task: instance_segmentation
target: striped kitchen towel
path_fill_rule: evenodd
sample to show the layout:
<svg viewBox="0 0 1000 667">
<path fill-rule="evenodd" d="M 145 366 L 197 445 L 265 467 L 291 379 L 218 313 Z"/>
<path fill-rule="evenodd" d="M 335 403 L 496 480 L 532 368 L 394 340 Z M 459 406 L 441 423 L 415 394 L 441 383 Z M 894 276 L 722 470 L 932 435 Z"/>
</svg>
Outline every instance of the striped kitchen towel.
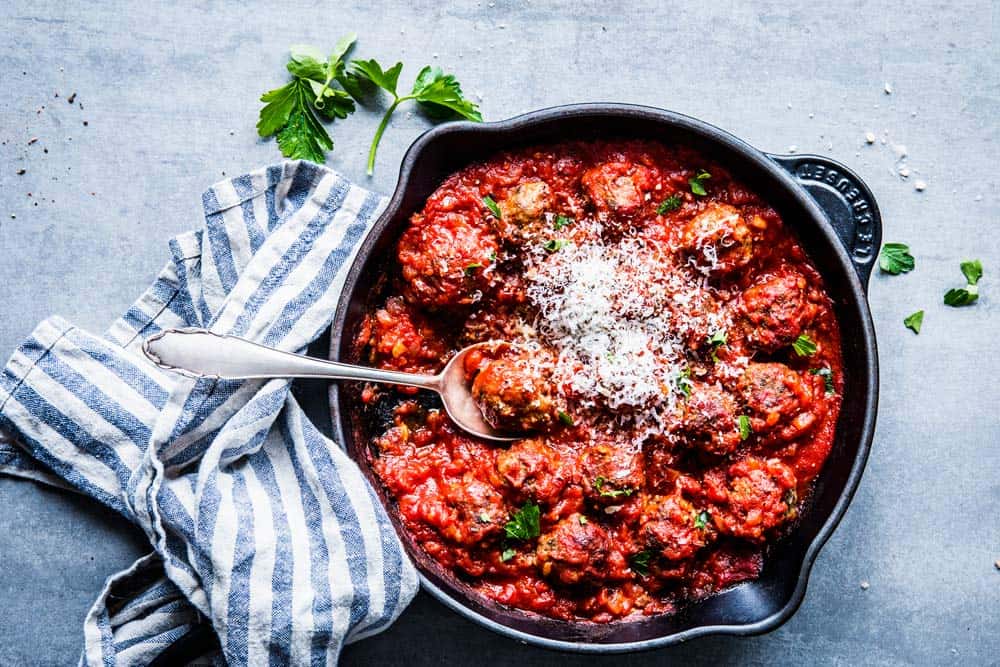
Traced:
<svg viewBox="0 0 1000 667">
<path fill-rule="evenodd" d="M 343 645 L 381 631 L 392 622 L 417 592 L 416 574 L 377 499 L 352 461 L 308 420 L 292 395 L 288 380 L 246 381 L 197 380 L 161 371 L 146 361 L 139 350 L 143 339 L 167 327 L 194 326 L 244 337 L 288 351 L 301 352 L 329 326 L 350 259 L 386 201 L 323 167 L 304 162 L 287 162 L 217 184 L 203 195 L 205 226 L 170 241 L 171 260 L 152 286 L 103 337 L 93 336 L 56 317 L 42 322 L 13 355 L 0 378 L 0 471 L 75 489 L 111 507 L 144 529 L 153 551 L 125 571 L 111 577 L 85 620 L 83 665 L 145 665 L 176 642 L 211 625 L 222 649 L 203 658 L 235 665 L 334 665 Z"/>
</svg>

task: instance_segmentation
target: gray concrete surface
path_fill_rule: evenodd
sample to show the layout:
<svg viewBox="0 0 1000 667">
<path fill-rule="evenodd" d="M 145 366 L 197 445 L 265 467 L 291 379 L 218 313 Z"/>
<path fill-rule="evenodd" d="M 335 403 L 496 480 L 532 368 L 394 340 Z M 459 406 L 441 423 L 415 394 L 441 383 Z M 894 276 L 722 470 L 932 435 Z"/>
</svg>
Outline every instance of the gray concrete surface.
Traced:
<svg viewBox="0 0 1000 667">
<path fill-rule="evenodd" d="M 665 3 L 649 0 L 619 8 L 616 2 L 441 2 L 425 0 L 356 3 L 244 2 L 99 3 L 13 0 L 0 4 L 4 48 L 0 54 L 0 343 L 3 357 L 44 317 L 56 313 L 99 331 L 149 283 L 166 258 L 167 237 L 199 224 L 199 194 L 208 183 L 278 159 L 275 146 L 254 136 L 259 93 L 284 81 L 285 48 L 299 41 L 327 47 L 349 29 L 360 33 L 356 56 L 405 61 L 404 82 L 429 62 L 454 70 L 468 92 L 480 96 L 485 118 L 498 119 L 540 107 L 576 101 L 622 101 L 657 105 L 701 117 L 768 151 L 800 150 L 829 154 L 855 168 L 874 189 L 884 215 L 887 241 L 908 242 L 917 258 L 917 271 L 902 277 L 875 276 L 870 289 L 882 360 L 882 399 L 874 451 L 859 491 L 843 523 L 819 557 L 803 607 L 786 626 L 761 638 L 707 638 L 679 648 L 600 662 L 611 664 L 996 664 L 1000 651 L 1000 519 L 1000 432 L 997 340 L 1000 333 L 1000 239 L 997 171 L 1000 70 L 997 2 Z M 104 579 L 142 553 L 142 539 L 115 517 L 82 499 L 4 479 L 0 492 L 0 664 L 70 664 L 79 653 L 83 617 Z M 481 630 L 422 595 L 389 632 L 344 650 L 344 664 L 574 663 L 578 659 L 526 648 Z M 333 127 L 331 166 L 386 193 L 392 189 L 401 154 L 428 123 L 399 112 L 383 142 L 375 179 L 364 179 L 364 156 L 378 115 L 363 111 Z M 940 304 L 943 291 L 962 282 L 957 264 L 971 256 L 983 260 L 982 299 L 971 309 L 949 309 Z M 918 307 L 928 312 L 920 337 L 904 329 L 900 320 Z M 911 178 L 898 178 L 892 144 L 906 145 Z M 874 146 L 864 144 L 867 130 L 879 136 Z M 915 178 L 927 181 L 926 192 L 914 191 Z"/>
</svg>

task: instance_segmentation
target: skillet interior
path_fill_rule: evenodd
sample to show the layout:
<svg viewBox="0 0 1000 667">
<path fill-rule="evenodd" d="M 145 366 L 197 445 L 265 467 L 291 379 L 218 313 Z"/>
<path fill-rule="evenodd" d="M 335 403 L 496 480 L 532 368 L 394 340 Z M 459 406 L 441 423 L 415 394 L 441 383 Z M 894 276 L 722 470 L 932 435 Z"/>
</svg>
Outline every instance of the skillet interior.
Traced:
<svg viewBox="0 0 1000 667">
<path fill-rule="evenodd" d="M 723 164 L 748 185 L 762 193 L 780 213 L 824 277 L 841 328 L 844 364 L 844 398 L 833 449 L 816 481 L 811 506 L 796 527 L 770 547 L 761 576 L 692 605 L 676 615 L 604 624 L 560 621 L 504 607 L 476 593 L 424 554 L 402 528 L 392 502 L 366 462 L 370 431 L 361 416 L 358 388 L 348 385 L 333 389 L 333 429 L 379 494 L 423 580 L 424 587 L 450 607 L 484 625 L 512 637 L 548 647 L 580 651 L 609 652 L 651 648 L 711 633 L 750 634 L 769 631 L 789 618 L 801 602 L 812 561 L 842 515 L 858 483 L 872 440 L 877 393 L 877 365 L 874 334 L 863 288 L 850 259 L 819 206 L 787 173 L 763 154 L 714 127 L 680 115 L 649 108 L 620 105 L 583 105 L 546 110 L 495 124 L 456 123 L 438 127 L 418 139 L 404 159 L 396 194 L 359 251 L 349 273 L 333 324 L 332 349 L 336 358 L 357 363 L 361 352 L 354 343 L 363 315 L 378 304 L 380 278 L 393 260 L 395 245 L 409 217 L 447 176 L 467 164 L 512 147 L 582 138 L 636 137 L 688 144 Z"/>
</svg>

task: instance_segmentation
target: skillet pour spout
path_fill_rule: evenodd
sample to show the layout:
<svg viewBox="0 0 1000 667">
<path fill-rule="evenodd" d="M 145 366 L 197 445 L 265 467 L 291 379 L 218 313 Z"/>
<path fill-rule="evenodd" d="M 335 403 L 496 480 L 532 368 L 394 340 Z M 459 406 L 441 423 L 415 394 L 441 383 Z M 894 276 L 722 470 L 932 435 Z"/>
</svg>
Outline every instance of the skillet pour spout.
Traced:
<svg viewBox="0 0 1000 667">
<path fill-rule="evenodd" d="M 687 145 L 720 163 L 777 209 L 822 275 L 842 334 L 843 400 L 832 451 L 818 477 L 811 502 L 798 525 L 770 546 L 760 577 L 691 604 L 678 613 L 610 623 L 560 621 L 500 605 L 483 597 L 428 557 L 401 526 L 399 516 L 368 463 L 368 444 L 373 425 L 356 388 L 331 388 L 334 436 L 342 442 L 377 492 L 418 570 L 425 589 L 457 613 L 510 638 L 547 648 L 590 653 L 615 653 L 662 647 L 710 634 L 750 635 L 770 631 L 788 620 L 803 600 L 810 571 L 818 553 L 840 521 L 860 481 L 872 442 L 877 408 L 878 368 L 875 334 L 865 292 L 881 241 L 881 217 L 871 190 L 847 167 L 820 155 L 767 155 L 720 129 L 690 117 L 657 108 L 617 104 L 581 104 L 544 109 L 500 122 L 479 124 L 460 122 L 438 126 L 417 139 L 404 157 L 397 186 L 389 204 L 360 247 L 347 276 L 332 327 L 332 358 L 357 364 L 361 350 L 356 340 L 365 316 L 376 304 L 378 282 L 391 264 L 397 242 L 409 218 L 448 175 L 467 165 L 511 148 L 578 139 L 611 138 L 642 138 Z"/>
</svg>

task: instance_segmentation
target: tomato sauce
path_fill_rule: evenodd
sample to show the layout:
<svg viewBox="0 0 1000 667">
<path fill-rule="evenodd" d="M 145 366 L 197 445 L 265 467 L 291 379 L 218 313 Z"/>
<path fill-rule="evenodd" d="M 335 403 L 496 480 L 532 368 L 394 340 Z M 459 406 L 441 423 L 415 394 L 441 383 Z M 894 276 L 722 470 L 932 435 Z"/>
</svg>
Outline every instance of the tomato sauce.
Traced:
<svg viewBox="0 0 1000 667">
<path fill-rule="evenodd" d="M 505 153 L 452 174 L 413 215 L 397 246 L 397 262 L 378 307 L 367 317 L 358 341 L 373 366 L 416 372 L 437 372 L 457 350 L 472 343 L 502 340 L 522 347 L 524 358 L 504 361 L 477 356 L 468 369 L 488 407 L 533 431 L 508 446 L 478 440 L 455 428 L 434 398 L 412 390 L 367 385 L 362 393 L 373 427 L 369 460 L 416 542 L 432 559 L 493 601 L 554 618 L 603 622 L 675 611 L 683 605 L 760 574 L 768 545 L 795 525 L 833 443 L 843 387 L 839 329 L 822 279 L 776 210 L 725 170 L 690 148 L 647 141 L 593 141 L 542 146 Z"/>
</svg>

